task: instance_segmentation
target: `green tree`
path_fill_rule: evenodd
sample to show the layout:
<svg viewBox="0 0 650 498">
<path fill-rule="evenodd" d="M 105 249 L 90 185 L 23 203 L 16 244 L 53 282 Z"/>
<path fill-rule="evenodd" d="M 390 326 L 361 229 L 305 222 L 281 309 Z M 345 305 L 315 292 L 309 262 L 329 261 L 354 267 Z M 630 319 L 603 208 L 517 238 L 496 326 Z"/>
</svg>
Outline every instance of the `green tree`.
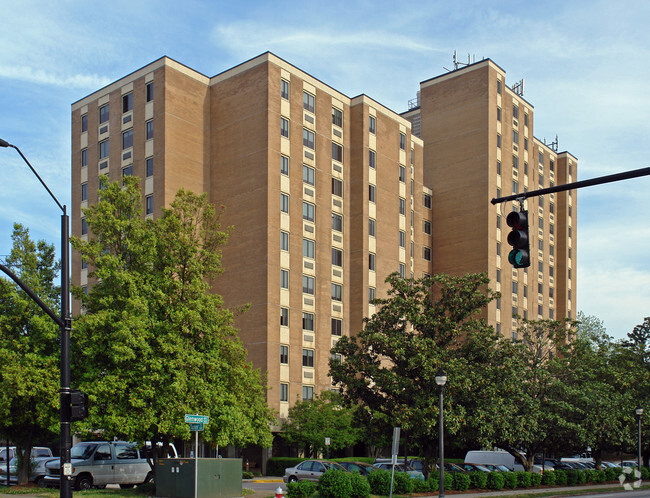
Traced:
<svg viewBox="0 0 650 498">
<path fill-rule="evenodd" d="M 567 341 L 567 330 L 573 323 L 566 321 L 520 319 L 517 334 L 518 340 L 500 339 L 490 368 L 484 369 L 484 388 L 479 392 L 480 400 L 475 404 L 474 419 L 485 422 L 474 425 L 478 432 L 478 442 L 483 446 L 497 446 L 510 452 L 529 471 L 533 469 L 534 456 L 546 449 L 564 450 L 580 443 L 584 438 L 584 431 L 576 420 L 577 408 L 572 402 L 566 385 L 560 377 L 561 365 L 556 351 Z"/>
<path fill-rule="evenodd" d="M 31 448 L 40 441 L 52 439 L 58 431 L 59 411 L 59 328 L 18 285 L 6 278 L 0 278 L 0 433 L 16 444 L 20 463 L 18 474 L 19 483 L 25 484 L 29 478 Z M 54 247 L 44 241 L 35 243 L 31 240 L 28 229 L 19 224 L 14 224 L 12 253 L 6 258 L 6 265 L 53 310 L 58 310 L 60 299 L 60 288 L 53 283 L 60 267 L 55 258 Z"/>
<path fill-rule="evenodd" d="M 382 423 L 399 426 L 412 444 L 418 446 L 422 455 L 431 459 L 437 442 L 438 406 L 438 391 L 434 377 L 441 366 L 448 374 L 448 382 L 445 388 L 445 430 L 454 435 L 467 424 L 467 411 L 456 399 L 469 397 L 477 378 L 473 373 L 476 365 L 489 362 L 497 340 L 495 332 L 482 317 L 485 306 L 498 295 L 488 288 L 488 279 L 483 273 L 454 277 L 442 274 L 420 279 L 404 279 L 393 273 L 385 280 L 389 285 L 387 298 L 374 300 L 378 311 L 365 321 L 363 330 L 353 337 L 342 337 L 331 351 L 344 357 L 344 362 L 330 360 L 330 372 L 334 381 L 342 386 L 344 398 L 351 405 L 361 404 L 371 414 L 383 415 Z"/>
<path fill-rule="evenodd" d="M 342 406 L 339 394 L 324 390 L 320 395 L 312 400 L 298 401 L 289 411 L 289 419 L 283 423 L 283 438 L 291 444 L 295 444 L 301 447 L 308 447 L 313 456 L 326 452 L 325 438 L 330 437 L 330 449 L 335 450 L 343 449 L 353 445 L 359 440 L 360 430 L 354 427 L 354 413 L 352 409 Z"/>
<path fill-rule="evenodd" d="M 85 310 L 74 325 L 77 365 L 83 372 L 81 381 L 91 401 L 90 416 L 82 425 L 87 430 L 102 429 L 105 436 L 116 436 L 135 441 L 167 442 L 171 437 L 190 438 L 189 429 L 183 414 L 194 413 L 209 415 L 210 421 L 203 435 L 209 441 L 222 446 L 255 444 L 265 447 L 271 444 L 270 425 L 274 419 L 265 402 L 266 389 L 265 378 L 246 361 L 246 352 L 233 325 L 233 311 L 224 307 L 221 296 L 213 291 L 209 283 L 221 270 L 221 246 L 226 243 L 229 231 L 221 229 L 219 217 L 206 197 L 180 190 L 171 204 L 157 220 L 142 217 L 142 198 L 137 178 L 124 178 L 124 185 L 103 182 L 99 204 L 83 210 L 92 236 L 86 241 L 73 237 L 73 246 L 88 263 L 93 284 L 87 295 L 80 289 L 74 289 Z"/>
</svg>

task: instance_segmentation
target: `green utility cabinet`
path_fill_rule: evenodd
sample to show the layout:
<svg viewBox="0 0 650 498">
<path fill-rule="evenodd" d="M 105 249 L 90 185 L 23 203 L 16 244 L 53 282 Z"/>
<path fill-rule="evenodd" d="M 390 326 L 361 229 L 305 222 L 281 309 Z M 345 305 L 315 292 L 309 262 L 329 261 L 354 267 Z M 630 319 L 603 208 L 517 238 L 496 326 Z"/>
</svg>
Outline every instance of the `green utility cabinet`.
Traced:
<svg viewBox="0 0 650 498">
<path fill-rule="evenodd" d="M 242 496 L 242 459 L 202 458 L 197 459 L 181 458 L 159 460 L 156 475 L 156 496 L 170 498 L 194 498 L 195 465 L 198 465 L 197 488 L 197 498 L 233 498 Z"/>
</svg>

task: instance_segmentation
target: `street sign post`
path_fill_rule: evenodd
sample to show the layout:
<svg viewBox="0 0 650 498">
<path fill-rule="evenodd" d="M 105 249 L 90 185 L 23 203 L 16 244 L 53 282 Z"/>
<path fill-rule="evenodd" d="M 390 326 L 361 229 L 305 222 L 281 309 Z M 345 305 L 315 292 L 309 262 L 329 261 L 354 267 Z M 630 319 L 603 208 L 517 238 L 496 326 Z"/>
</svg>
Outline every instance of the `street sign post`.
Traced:
<svg viewBox="0 0 650 498">
<path fill-rule="evenodd" d="M 203 431 L 204 429 L 204 424 L 202 423 L 189 423 L 189 427 L 190 431 Z"/>
<path fill-rule="evenodd" d="M 330 440 L 331 442 L 330 437 L 325 437 L 325 444 L 327 447 L 327 459 L 329 459 L 329 452 Z"/>
<path fill-rule="evenodd" d="M 195 431 L 195 451 L 194 455 L 195 463 L 195 472 L 194 493 L 194 497 L 197 498 L 198 476 L 198 432 L 204 430 L 204 425 L 209 423 L 209 416 L 205 415 L 191 414 L 185 414 L 184 421 L 189 424 L 190 431 Z"/>
<path fill-rule="evenodd" d="M 209 422 L 209 416 L 204 415 L 190 414 L 185 414 L 185 423 L 197 423 L 208 424 Z"/>
</svg>

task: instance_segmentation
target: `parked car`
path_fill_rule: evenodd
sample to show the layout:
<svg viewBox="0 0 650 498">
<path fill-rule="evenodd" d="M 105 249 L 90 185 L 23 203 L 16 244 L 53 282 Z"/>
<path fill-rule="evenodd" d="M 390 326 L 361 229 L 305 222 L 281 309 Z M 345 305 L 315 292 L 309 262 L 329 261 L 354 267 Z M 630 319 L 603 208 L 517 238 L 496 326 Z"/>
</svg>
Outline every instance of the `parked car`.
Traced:
<svg viewBox="0 0 650 498">
<path fill-rule="evenodd" d="M 448 462 L 444 462 L 444 469 L 446 472 L 450 472 L 452 473 L 457 472 L 466 473 L 467 471 L 465 470 L 457 464 L 452 463 Z M 439 469 L 439 467 L 436 463 L 436 468 Z"/>
<path fill-rule="evenodd" d="M 498 472 L 511 472 L 511 470 L 505 466 L 503 465 L 487 464 L 483 464 L 481 465 L 487 468 L 491 471 Z"/>
<path fill-rule="evenodd" d="M 407 465 L 406 468 L 406 472 L 411 478 L 416 479 L 424 480 L 424 476 L 422 472 L 418 471 L 411 467 Z M 371 466 L 376 469 L 392 471 L 393 465 L 392 463 L 375 463 Z M 404 472 L 404 464 L 398 464 L 394 467 L 396 472 Z"/>
<path fill-rule="evenodd" d="M 312 481 L 316 481 L 328 470 L 333 469 L 346 471 L 346 469 L 338 463 L 325 460 L 306 460 L 296 465 L 296 466 L 285 469 L 285 473 L 283 480 L 285 483 L 294 482 L 305 480 Z"/>
<path fill-rule="evenodd" d="M 407 464 L 416 470 L 422 472 L 424 469 L 424 462 L 419 459 L 416 458 L 412 459 L 408 459 Z M 375 458 L 374 463 L 391 463 L 393 459 L 389 458 Z M 404 458 L 399 458 L 396 460 L 398 465 L 400 464 L 403 465 L 404 463 Z"/>
<path fill-rule="evenodd" d="M 476 471 L 485 472 L 490 472 L 492 471 L 488 468 L 484 466 L 478 464 L 470 463 L 463 463 L 459 464 L 455 464 L 457 465 L 461 468 L 467 472 L 472 472 Z"/>
<path fill-rule="evenodd" d="M 465 462 L 477 463 L 481 465 L 488 464 L 493 464 L 504 465 L 513 471 L 524 470 L 524 466 L 516 461 L 514 456 L 508 452 L 502 450 L 498 451 L 491 451 L 471 450 L 473 451 L 468 451 L 465 457 Z M 534 465 L 532 470 L 536 473 L 542 473 L 542 467 L 539 465 Z"/>
<path fill-rule="evenodd" d="M 360 462 L 342 461 L 343 462 L 338 462 L 340 465 L 350 472 L 357 472 L 361 475 L 365 475 L 369 474 L 371 470 L 375 470 L 372 465 L 364 462 Z"/>
<path fill-rule="evenodd" d="M 52 461 L 59 462 L 60 458 L 51 456 L 51 451 L 50 456 L 44 457 L 37 457 L 31 458 L 32 471 L 31 472 L 28 480 L 41 487 L 45 485 L 44 479 L 46 474 L 46 464 Z M 14 457 L 9 461 L 10 471 L 10 483 L 17 484 L 18 480 L 17 476 L 18 472 L 17 466 L 18 458 Z M 4 482 L 6 485 L 6 466 L 3 465 L 0 469 L 0 482 Z"/>
<path fill-rule="evenodd" d="M 85 490 L 94 487 L 103 487 L 108 484 L 118 484 L 123 488 L 133 487 L 134 485 L 153 481 L 153 473 L 145 455 L 145 451 L 139 450 L 135 443 L 119 441 L 113 442 L 99 441 L 97 442 L 84 442 L 74 445 L 71 450 L 72 476 L 72 485 L 78 490 Z M 59 462 L 50 461 L 46 465 L 46 474 L 44 481 L 47 486 L 59 486 L 60 478 Z M 175 456 L 175 448 L 170 445 Z"/>
</svg>

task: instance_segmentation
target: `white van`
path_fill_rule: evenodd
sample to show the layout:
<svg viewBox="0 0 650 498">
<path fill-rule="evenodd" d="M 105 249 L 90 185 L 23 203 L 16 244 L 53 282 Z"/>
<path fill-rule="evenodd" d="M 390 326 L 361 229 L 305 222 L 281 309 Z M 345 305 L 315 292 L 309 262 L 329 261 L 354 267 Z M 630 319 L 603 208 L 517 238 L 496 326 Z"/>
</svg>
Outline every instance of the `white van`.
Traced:
<svg viewBox="0 0 650 498">
<path fill-rule="evenodd" d="M 518 462 L 516 461 L 515 457 L 506 451 L 485 451 L 474 450 L 466 452 L 465 463 L 483 464 L 504 465 L 512 471 L 522 471 L 526 469 Z M 538 465 L 533 465 L 533 472 L 542 474 L 543 470 L 542 467 Z"/>
</svg>

